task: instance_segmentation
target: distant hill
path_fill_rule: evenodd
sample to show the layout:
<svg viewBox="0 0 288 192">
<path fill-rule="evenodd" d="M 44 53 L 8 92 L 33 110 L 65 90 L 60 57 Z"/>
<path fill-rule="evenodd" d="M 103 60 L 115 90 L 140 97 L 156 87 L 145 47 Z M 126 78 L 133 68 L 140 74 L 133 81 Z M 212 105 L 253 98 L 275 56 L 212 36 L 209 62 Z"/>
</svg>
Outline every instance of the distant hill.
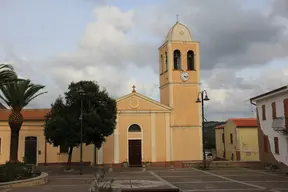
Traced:
<svg viewBox="0 0 288 192">
<path fill-rule="evenodd" d="M 217 127 L 219 125 L 227 123 L 224 121 L 206 121 L 208 122 L 204 122 L 204 132 L 205 148 L 208 149 L 214 149 L 216 148 L 215 131 L 215 127 Z"/>
</svg>

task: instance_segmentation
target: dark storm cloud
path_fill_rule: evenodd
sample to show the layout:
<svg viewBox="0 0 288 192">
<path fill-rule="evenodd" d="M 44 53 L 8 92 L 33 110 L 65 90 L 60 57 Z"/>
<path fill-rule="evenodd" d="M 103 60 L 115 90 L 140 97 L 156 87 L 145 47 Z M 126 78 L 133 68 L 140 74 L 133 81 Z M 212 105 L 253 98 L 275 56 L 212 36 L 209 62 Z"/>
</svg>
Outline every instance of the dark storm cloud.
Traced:
<svg viewBox="0 0 288 192">
<path fill-rule="evenodd" d="M 158 5 L 158 12 L 153 12 L 143 18 L 144 22 L 139 23 L 144 30 L 149 31 L 151 35 L 156 35 L 160 38 L 164 39 L 169 29 L 167 26 L 167 20 L 170 20 L 170 27 L 172 27 L 176 18 L 175 14 L 180 13 L 180 22 L 188 26 L 192 33 L 193 40 L 200 41 L 201 55 L 201 69 L 211 69 L 220 63 L 222 67 L 237 68 L 244 68 L 248 66 L 260 64 L 263 65 L 278 57 L 284 57 L 288 56 L 288 41 L 288 37 L 285 33 L 286 27 L 281 24 L 276 24 L 275 19 L 278 13 L 274 11 L 269 15 L 263 13 L 263 10 L 248 10 L 243 8 L 242 1 L 220 0 L 222 1 L 200 0 L 189 1 L 187 0 L 169 1 L 167 3 Z M 272 7 L 277 10 L 282 5 Z M 165 17 L 166 21 L 158 19 Z M 154 61 L 154 67 L 156 70 L 155 62 L 156 58 Z"/>
</svg>

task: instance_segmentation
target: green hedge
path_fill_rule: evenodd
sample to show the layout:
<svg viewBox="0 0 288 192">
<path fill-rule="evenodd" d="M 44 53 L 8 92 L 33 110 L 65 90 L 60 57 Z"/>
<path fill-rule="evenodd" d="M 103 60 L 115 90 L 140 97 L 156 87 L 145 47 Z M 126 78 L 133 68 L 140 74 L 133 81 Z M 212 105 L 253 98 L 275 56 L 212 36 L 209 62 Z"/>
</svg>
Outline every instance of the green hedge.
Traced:
<svg viewBox="0 0 288 192">
<path fill-rule="evenodd" d="M 13 181 L 26 179 L 35 177 L 40 175 L 41 173 L 42 172 L 33 165 L 29 165 L 24 163 L 18 162 L 14 163 L 8 162 L 5 164 L 0 166 L 0 182 L 8 182 Z"/>
</svg>

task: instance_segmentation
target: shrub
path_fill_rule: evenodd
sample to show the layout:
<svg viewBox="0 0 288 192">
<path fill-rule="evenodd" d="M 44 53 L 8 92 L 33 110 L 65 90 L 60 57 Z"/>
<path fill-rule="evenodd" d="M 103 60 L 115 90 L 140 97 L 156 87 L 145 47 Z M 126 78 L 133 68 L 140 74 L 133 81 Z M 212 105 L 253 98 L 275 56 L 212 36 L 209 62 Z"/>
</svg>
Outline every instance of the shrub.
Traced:
<svg viewBox="0 0 288 192">
<path fill-rule="evenodd" d="M 33 165 L 29 165 L 24 163 L 18 162 L 7 162 L 7 163 L 1 166 L 0 167 L 0 182 L 8 182 L 13 181 L 26 179 L 35 177 L 40 175 L 41 173 L 42 172 Z"/>
</svg>

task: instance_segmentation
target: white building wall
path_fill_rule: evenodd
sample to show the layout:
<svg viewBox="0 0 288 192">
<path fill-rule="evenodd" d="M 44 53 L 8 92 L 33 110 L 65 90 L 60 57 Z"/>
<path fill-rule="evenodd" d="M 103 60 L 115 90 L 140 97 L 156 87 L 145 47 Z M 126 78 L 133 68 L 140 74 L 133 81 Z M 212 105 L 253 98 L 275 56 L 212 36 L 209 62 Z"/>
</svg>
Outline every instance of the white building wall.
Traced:
<svg viewBox="0 0 288 192">
<path fill-rule="evenodd" d="M 279 132 L 273 130 L 272 125 L 273 120 L 272 115 L 272 103 L 275 102 L 276 104 L 276 113 L 277 117 L 281 117 L 284 116 L 284 105 L 283 100 L 287 98 L 288 98 L 288 92 L 284 93 L 267 98 L 263 98 L 262 100 L 256 102 L 260 121 L 261 128 L 264 134 L 268 136 L 271 150 L 271 152 L 276 160 L 285 164 L 288 166 L 288 135 L 284 135 L 283 133 L 277 133 Z M 278 137 L 279 149 L 279 155 L 275 154 L 274 137 Z M 263 103 L 265 106 L 266 120 L 262 120 L 262 107 Z M 260 138 L 261 141 L 264 138 Z"/>
</svg>

